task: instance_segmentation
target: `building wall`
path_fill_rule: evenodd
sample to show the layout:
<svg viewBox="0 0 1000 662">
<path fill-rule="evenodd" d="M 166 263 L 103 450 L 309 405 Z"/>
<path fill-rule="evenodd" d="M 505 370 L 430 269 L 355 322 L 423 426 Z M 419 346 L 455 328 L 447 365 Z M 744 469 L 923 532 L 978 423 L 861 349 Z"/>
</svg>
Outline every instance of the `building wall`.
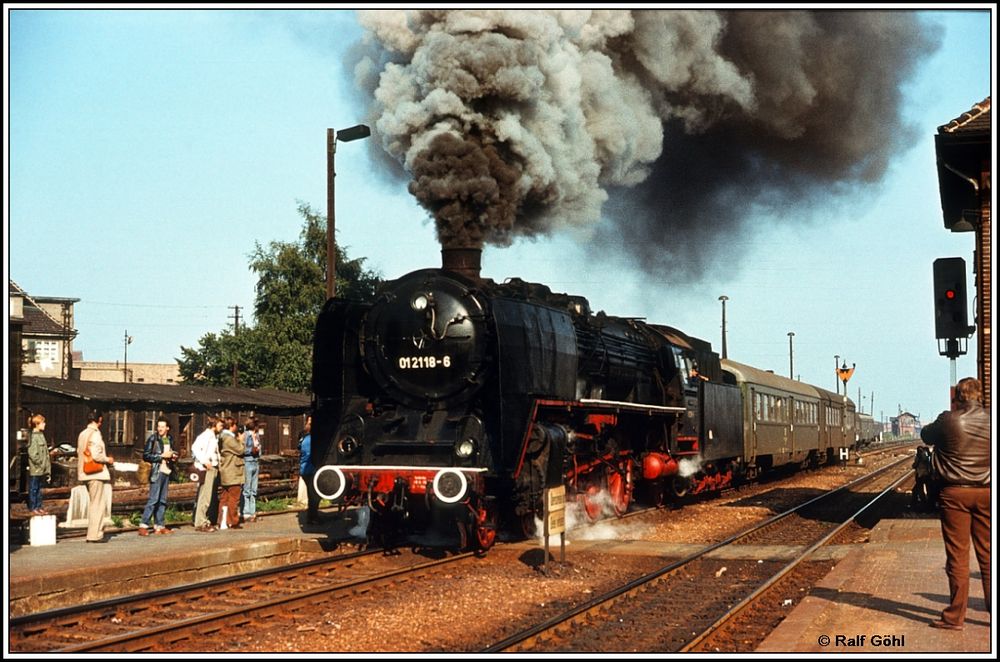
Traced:
<svg viewBox="0 0 1000 662">
<path fill-rule="evenodd" d="M 148 363 L 135 363 L 129 362 L 127 367 L 129 382 L 136 383 L 165 384 L 175 384 L 183 381 L 181 377 L 177 363 L 160 364 Z M 76 361 L 74 365 L 73 378 L 85 381 L 125 382 L 125 366 L 123 362 Z"/>
<path fill-rule="evenodd" d="M 982 204 L 980 226 L 977 230 L 977 248 L 975 258 L 977 289 L 976 316 L 978 343 L 978 377 L 983 387 L 984 406 L 988 412 L 991 408 L 992 398 L 992 289 L 991 199 L 991 165 L 987 159 L 981 174 Z"/>
</svg>

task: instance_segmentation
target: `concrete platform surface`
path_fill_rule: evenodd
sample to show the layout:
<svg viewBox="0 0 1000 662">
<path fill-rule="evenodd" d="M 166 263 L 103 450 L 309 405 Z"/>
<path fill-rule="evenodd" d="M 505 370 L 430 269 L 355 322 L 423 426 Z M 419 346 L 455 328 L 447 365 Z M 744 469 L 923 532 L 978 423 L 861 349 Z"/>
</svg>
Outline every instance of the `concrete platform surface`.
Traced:
<svg viewBox="0 0 1000 662">
<path fill-rule="evenodd" d="M 970 561 L 970 598 L 964 631 L 932 629 L 928 623 L 938 618 L 949 600 L 948 583 L 944 568 L 946 559 L 939 521 L 934 518 L 883 519 L 873 530 L 870 542 L 856 547 L 804 598 L 755 651 L 762 653 L 814 653 L 824 655 L 850 653 L 879 654 L 910 654 L 983 653 L 972 657 L 995 657 L 996 637 L 989 614 L 985 609 L 981 580 L 974 555 Z"/>
</svg>

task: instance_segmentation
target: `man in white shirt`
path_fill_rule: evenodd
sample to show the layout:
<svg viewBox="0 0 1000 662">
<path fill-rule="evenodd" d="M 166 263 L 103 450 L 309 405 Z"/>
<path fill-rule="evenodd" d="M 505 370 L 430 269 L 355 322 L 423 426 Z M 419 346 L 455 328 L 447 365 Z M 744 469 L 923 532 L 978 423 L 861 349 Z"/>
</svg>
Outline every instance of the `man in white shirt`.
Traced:
<svg viewBox="0 0 1000 662">
<path fill-rule="evenodd" d="M 197 532 L 213 532 L 217 530 L 208 516 L 209 508 L 214 498 L 220 458 L 219 454 L 218 437 L 223 427 L 223 422 L 221 418 L 209 417 L 208 426 L 195 440 L 191 448 L 194 461 L 194 466 L 199 475 L 200 482 L 195 510 L 194 525 Z"/>
</svg>

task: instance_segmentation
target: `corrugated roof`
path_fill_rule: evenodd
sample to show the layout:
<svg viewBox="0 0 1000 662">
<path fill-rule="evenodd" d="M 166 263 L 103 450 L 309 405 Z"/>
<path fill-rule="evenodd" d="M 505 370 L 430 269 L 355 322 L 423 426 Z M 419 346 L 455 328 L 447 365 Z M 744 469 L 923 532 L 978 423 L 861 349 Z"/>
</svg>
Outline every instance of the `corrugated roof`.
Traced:
<svg viewBox="0 0 1000 662">
<path fill-rule="evenodd" d="M 308 395 L 281 391 L 274 389 L 258 389 L 202 386 L 183 384 L 169 385 L 86 381 L 33 377 L 23 377 L 22 387 L 81 401 L 81 403 L 108 409 L 157 410 L 172 412 L 217 412 L 221 410 L 255 411 L 266 414 L 293 414 L 306 412 L 310 407 L 311 400 Z"/>
<path fill-rule="evenodd" d="M 975 105 L 968 111 L 946 124 L 939 127 L 938 132 L 942 134 L 954 134 L 989 133 L 991 129 L 991 97 L 988 97 L 981 102 Z"/>
</svg>

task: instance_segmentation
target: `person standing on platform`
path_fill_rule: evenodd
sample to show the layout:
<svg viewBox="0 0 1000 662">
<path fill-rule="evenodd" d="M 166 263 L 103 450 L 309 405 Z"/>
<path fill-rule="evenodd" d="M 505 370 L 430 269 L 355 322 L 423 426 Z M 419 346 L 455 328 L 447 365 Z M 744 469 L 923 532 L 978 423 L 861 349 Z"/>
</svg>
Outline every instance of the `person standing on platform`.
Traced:
<svg viewBox="0 0 1000 662">
<path fill-rule="evenodd" d="M 141 536 L 148 536 L 151 519 L 154 523 L 154 533 L 159 534 L 168 534 L 173 532 L 165 526 L 165 515 L 169 482 L 175 466 L 174 462 L 180 455 L 175 451 L 172 438 L 169 433 L 169 423 L 165 417 L 161 416 L 157 419 L 156 429 L 146 440 L 143 453 L 143 459 L 151 464 L 149 494 L 137 533 Z"/>
<path fill-rule="evenodd" d="M 934 446 L 933 465 L 940 483 L 939 502 L 941 525 L 947 559 L 945 568 L 949 583 L 950 599 L 939 620 L 934 620 L 929 624 L 935 628 L 963 630 L 968 601 L 969 589 L 969 557 L 970 539 L 979 565 L 987 613 L 991 608 L 991 436 L 990 417 L 981 404 L 982 386 L 976 378 L 964 378 L 957 383 L 952 410 L 944 412 L 931 424 L 922 429 L 921 437 L 925 443 Z"/>
<path fill-rule="evenodd" d="M 256 522 L 256 499 L 259 479 L 261 446 L 257 420 L 251 417 L 247 419 L 245 433 L 243 438 L 244 450 L 243 456 L 245 477 L 242 492 L 242 513 L 244 522 Z"/>
<path fill-rule="evenodd" d="M 219 476 L 221 488 L 221 495 L 219 501 L 219 511 L 218 528 L 241 528 L 239 510 L 241 489 L 244 481 L 244 468 L 243 445 L 237 437 L 237 421 L 232 417 L 227 417 L 224 422 L 224 426 L 220 436 L 219 446 L 220 450 L 220 463 Z"/>
<path fill-rule="evenodd" d="M 114 462 L 114 458 L 106 454 L 105 445 L 99 429 L 103 422 L 103 413 L 92 409 L 87 416 L 88 423 L 85 429 L 79 434 L 77 444 L 78 483 L 87 485 L 89 499 L 88 510 L 88 525 L 86 539 L 88 543 L 100 543 L 107 542 L 103 535 L 104 514 L 107 507 L 104 487 L 106 483 L 110 484 L 110 473 L 108 469 Z M 84 452 L 88 452 L 94 462 L 105 465 L 99 472 L 89 474 L 84 471 Z"/>
<path fill-rule="evenodd" d="M 193 464 L 199 478 L 199 486 L 195 508 L 194 523 L 195 530 L 201 532 L 213 532 L 217 530 L 212 524 L 211 512 L 213 505 L 218 506 L 216 483 L 220 461 L 218 437 L 223 428 L 223 419 L 214 417 L 209 417 L 208 426 L 195 440 L 192 446 Z"/>
<path fill-rule="evenodd" d="M 43 509 L 41 492 L 43 483 L 48 483 L 51 478 L 51 456 L 55 451 L 50 452 L 44 434 L 46 424 L 44 415 L 36 414 L 30 418 L 32 429 L 29 441 L 28 448 L 29 483 L 28 506 L 31 515 L 45 515 L 49 513 Z"/>
<path fill-rule="evenodd" d="M 303 436 L 299 444 L 300 458 L 300 476 L 305 483 L 307 495 L 307 512 L 306 523 L 315 524 L 319 523 L 318 507 L 319 503 L 319 497 L 313 485 L 313 479 L 316 469 L 311 457 L 311 416 L 307 416 Z"/>
</svg>

